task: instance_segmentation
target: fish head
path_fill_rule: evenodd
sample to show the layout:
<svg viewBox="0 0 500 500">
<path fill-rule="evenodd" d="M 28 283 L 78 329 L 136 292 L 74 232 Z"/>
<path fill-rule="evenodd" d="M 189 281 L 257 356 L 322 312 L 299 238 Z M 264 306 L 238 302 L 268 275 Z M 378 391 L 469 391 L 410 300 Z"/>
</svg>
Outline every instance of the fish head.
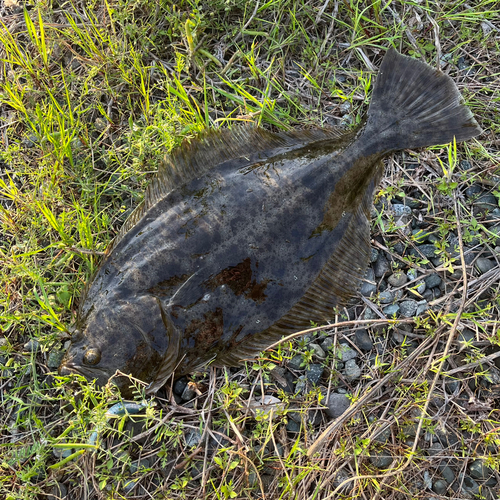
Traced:
<svg viewBox="0 0 500 500">
<path fill-rule="evenodd" d="M 84 318 L 78 318 L 70 345 L 59 367 L 59 374 L 66 375 L 73 373 L 81 374 L 89 380 L 95 380 L 98 386 L 104 386 L 112 376 L 112 381 L 120 390 L 122 396 L 127 397 L 132 393 L 129 377 L 116 375 L 117 371 L 147 383 L 154 381 L 168 347 L 168 340 L 156 300 L 150 297 L 142 297 L 129 300 L 120 300 L 108 301 L 100 307 L 94 306 Z"/>
</svg>

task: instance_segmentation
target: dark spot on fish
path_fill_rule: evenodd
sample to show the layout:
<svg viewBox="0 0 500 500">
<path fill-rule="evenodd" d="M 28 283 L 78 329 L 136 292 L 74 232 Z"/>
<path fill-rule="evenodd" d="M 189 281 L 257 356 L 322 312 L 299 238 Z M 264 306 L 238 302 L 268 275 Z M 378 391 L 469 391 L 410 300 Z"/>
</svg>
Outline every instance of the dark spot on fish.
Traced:
<svg viewBox="0 0 500 500">
<path fill-rule="evenodd" d="M 173 295 L 175 289 L 189 278 L 189 274 L 185 274 L 181 276 L 176 275 L 155 285 L 147 290 L 149 293 L 156 297 L 167 297 Z"/>
<path fill-rule="evenodd" d="M 310 259 L 314 257 L 314 254 L 311 255 L 307 257 L 301 257 L 300 260 L 304 262 L 306 262 L 310 260 Z"/>
<path fill-rule="evenodd" d="M 228 267 L 209 280 L 207 284 L 209 288 L 213 290 L 219 286 L 226 285 L 231 289 L 236 296 L 243 295 L 259 304 L 263 302 L 267 296 L 264 292 L 270 280 L 263 280 L 260 284 L 252 278 L 251 259 L 247 258 L 235 266 Z M 257 261 L 255 266 L 258 267 Z"/>
<path fill-rule="evenodd" d="M 204 319 L 193 319 L 187 327 L 184 333 L 188 336 L 195 339 L 195 344 L 205 349 L 208 349 L 221 339 L 223 335 L 223 312 L 221 308 L 216 308 L 215 311 L 210 311 L 204 314 Z"/>
</svg>

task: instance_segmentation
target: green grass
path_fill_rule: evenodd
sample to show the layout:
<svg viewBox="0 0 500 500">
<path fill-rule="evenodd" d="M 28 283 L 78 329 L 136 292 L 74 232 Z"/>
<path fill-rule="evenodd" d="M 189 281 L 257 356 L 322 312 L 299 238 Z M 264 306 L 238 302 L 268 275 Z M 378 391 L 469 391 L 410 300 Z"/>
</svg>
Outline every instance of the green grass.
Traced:
<svg viewBox="0 0 500 500">
<path fill-rule="evenodd" d="M 428 498 L 433 493 L 415 486 L 427 470 L 439 474 L 421 448 L 406 444 L 417 411 L 428 410 L 419 435 L 436 433 L 442 425 L 471 433 L 461 444 L 461 457 L 483 458 L 498 473 L 500 439 L 496 371 L 484 359 L 491 344 L 500 345 L 498 276 L 492 282 L 467 272 L 470 293 L 464 309 L 460 309 L 461 257 L 446 241 L 451 231 L 460 231 L 467 246 L 475 239 L 493 250 L 498 243 L 485 214 L 475 212 L 462 192 L 473 183 L 480 183 L 499 198 L 500 69 L 500 8 L 495 0 L 464 1 L 340 0 L 336 2 L 288 0 L 255 3 L 242 0 L 195 1 L 97 0 L 86 2 L 32 2 L 31 8 L 4 15 L 0 21 L 0 321 L 0 499 L 59 498 L 272 498 L 317 500 L 332 498 Z M 251 123 L 276 131 L 302 127 L 358 124 L 367 111 L 374 76 L 385 49 L 391 46 L 435 65 L 439 56 L 484 130 L 480 140 L 391 157 L 377 199 L 419 200 L 426 207 L 425 220 L 437 236 L 436 250 L 442 258 L 442 275 L 447 284 L 440 310 L 411 320 L 414 336 L 385 351 L 348 391 L 353 404 L 362 403 L 335 431 L 333 441 L 311 458 L 306 454 L 328 422 L 312 425 L 307 416 L 325 403 L 325 394 L 316 388 L 297 394 L 283 392 L 275 370 L 299 352 L 307 364 L 319 361 L 303 341 L 292 339 L 238 370 L 206 370 L 193 378 L 200 395 L 184 409 L 161 397 L 149 399 L 147 408 L 137 416 L 107 420 L 104 413 L 120 397 L 111 386 L 100 391 L 82 379 L 57 377 L 57 354 L 65 345 L 84 285 L 99 264 L 102 253 L 141 198 L 164 155 L 204 129 Z M 467 399 L 489 377 L 492 397 L 472 400 L 468 411 L 453 404 L 446 414 L 437 415 L 429 401 L 433 380 L 440 380 L 432 397 L 443 394 L 439 372 L 449 372 L 462 383 Z M 384 208 L 373 219 L 372 238 L 391 253 L 398 242 L 409 248 L 418 243 Z M 331 392 L 341 381 L 333 368 L 339 360 L 341 334 L 350 336 L 358 326 L 354 323 L 313 334 L 316 339 L 332 336 L 334 345 L 322 362 L 331 371 L 325 384 Z M 283 400 L 285 411 L 273 419 L 249 414 L 245 407 L 263 390 Z M 389 474 L 374 467 L 368 457 L 383 447 L 375 438 L 386 423 L 392 431 L 386 448 L 396 460 Z M 397 324 L 371 322 L 371 333 L 384 343 L 393 335 Z M 475 332 L 475 346 L 461 352 L 454 336 L 466 326 Z M 394 270 L 408 266 L 420 269 L 429 262 L 420 255 L 393 261 Z M 222 434 L 229 436 L 211 459 L 206 445 Z M 301 415 L 296 434 L 285 432 L 293 412 Z M 366 400 L 367 389 L 391 374 L 385 386 Z M 426 348 L 412 365 L 403 363 L 419 344 Z M 186 435 L 201 431 L 201 443 L 186 444 Z M 356 320 L 364 320 L 363 302 L 355 302 Z M 93 430 L 100 430 L 96 446 L 88 443 Z M 466 171 L 459 166 L 466 159 L 472 167 Z M 345 309 L 331 320 L 347 318 Z"/>
</svg>

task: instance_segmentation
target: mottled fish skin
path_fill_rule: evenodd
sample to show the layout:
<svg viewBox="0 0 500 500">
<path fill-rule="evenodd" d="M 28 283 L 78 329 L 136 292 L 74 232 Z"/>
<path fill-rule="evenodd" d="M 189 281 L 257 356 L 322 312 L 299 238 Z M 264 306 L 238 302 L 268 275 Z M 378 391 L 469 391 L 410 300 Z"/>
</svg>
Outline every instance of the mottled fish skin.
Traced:
<svg viewBox="0 0 500 500">
<path fill-rule="evenodd" d="M 150 392 L 157 390 L 175 370 L 176 376 L 188 373 L 212 359 L 216 365 L 233 365 L 243 358 L 254 355 L 284 334 L 307 327 L 310 321 L 326 321 L 333 307 L 344 302 L 356 289 L 368 262 L 369 250 L 369 212 L 374 190 L 383 172 L 382 158 L 396 149 L 441 143 L 450 136 L 448 121 L 432 117 L 438 124 L 432 138 L 406 124 L 406 116 L 379 130 L 378 123 L 384 123 L 387 113 L 376 106 L 388 107 L 380 85 L 375 88 L 367 125 L 343 135 L 336 132 L 300 132 L 285 137 L 247 128 L 212 136 L 211 143 L 234 148 L 236 154 L 228 159 L 221 151 L 221 161 L 202 167 L 200 175 L 189 174 L 190 152 L 199 164 L 204 162 L 203 140 L 186 150 L 185 158 L 175 157 L 188 174 L 172 188 L 162 192 L 161 183 L 150 189 L 151 201 L 140 210 L 130 226 L 119 236 L 93 278 L 81 304 L 76 325 L 78 332 L 60 368 L 61 373 L 79 372 L 103 385 L 118 369 L 148 383 Z M 380 80 L 395 86 L 400 85 L 388 70 L 407 65 L 418 76 L 427 66 L 389 50 L 382 66 Z M 458 102 L 457 117 L 468 131 L 457 139 L 471 138 L 480 131 L 468 110 Z M 436 73 L 440 89 L 444 84 L 447 98 L 454 104 L 459 98 L 451 80 Z M 127 380 L 116 379 L 123 393 L 128 393 Z M 254 150 L 244 145 L 245 139 L 263 146 Z M 418 108 L 414 113 L 425 122 L 426 112 Z"/>
</svg>

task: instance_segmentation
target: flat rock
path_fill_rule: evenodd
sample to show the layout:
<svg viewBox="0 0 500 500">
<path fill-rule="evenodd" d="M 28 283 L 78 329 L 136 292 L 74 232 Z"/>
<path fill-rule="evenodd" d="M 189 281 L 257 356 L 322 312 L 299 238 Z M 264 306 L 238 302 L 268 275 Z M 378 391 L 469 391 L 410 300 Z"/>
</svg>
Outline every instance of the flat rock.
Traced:
<svg viewBox="0 0 500 500">
<path fill-rule="evenodd" d="M 442 280 L 440 276 L 436 273 L 433 273 L 423 278 L 426 285 L 429 289 L 439 286 L 442 282 Z"/>
<path fill-rule="evenodd" d="M 375 278 L 380 278 L 382 277 L 389 271 L 390 267 L 389 263 L 387 259 L 384 254 L 380 252 L 377 261 L 373 264 Z"/>
<path fill-rule="evenodd" d="M 370 461 L 372 465 L 380 469 L 387 469 L 392 463 L 393 459 L 390 453 L 386 451 L 374 451 L 370 457 Z"/>
<path fill-rule="evenodd" d="M 379 296 L 379 300 L 381 304 L 387 304 L 391 303 L 394 299 L 394 294 L 392 291 L 388 290 L 385 291 L 380 293 Z"/>
<path fill-rule="evenodd" d="M 323 374 L 324 370 L 324 366 L 321 364 L 311 364 L 307 370 L 306 371 L 306 376 L 309 382 L 313 384 L 317 384 L 320 380 Z"/>
<path fill-rule="evenodd" d="M 369 297 L 377 291 L 377 286 L 375 282 L 375 277 L 374 270 L 370 267 L 368 267 L 365 276 L 364 280 L 361 285 L 360 290 L 361 295 L 366 296 L 364 297 Z"/>
<path fill-rule="evenodd" d="M 491 211 L 498 207 L 498 202 L 496 197 L 493 194 L 487 193 L 478 197 L 473 203 L 474 207 L 482 211 L 486 210 Z"/>
<path fill-rule="evenodd" d="M 397 304 L 392 304 L 388 306 L 383 308 L 383 310 L 382 310 L 387 317 L 392 317 L 395 315 L 397 316 L 400 310 L 400 306 Z"/>
<path fill-rule="evenodd" d="M 288 366 L 291 369 L 296 370 L 300 370 L 304 369 L 305 365 L 304 355 L 300 354 L 296 354 L 298 355 L 293 356 L 291 360 L 289 361 Z"/>
<path fill-rule="evenodd" d="M 345 346 L 341 346 L 341 348 L 339 351 L 339 355 L 342 361 L 345 362 L 354 359 L 358 356 L 358 354 L 355 350 Z"/>
</svg>

